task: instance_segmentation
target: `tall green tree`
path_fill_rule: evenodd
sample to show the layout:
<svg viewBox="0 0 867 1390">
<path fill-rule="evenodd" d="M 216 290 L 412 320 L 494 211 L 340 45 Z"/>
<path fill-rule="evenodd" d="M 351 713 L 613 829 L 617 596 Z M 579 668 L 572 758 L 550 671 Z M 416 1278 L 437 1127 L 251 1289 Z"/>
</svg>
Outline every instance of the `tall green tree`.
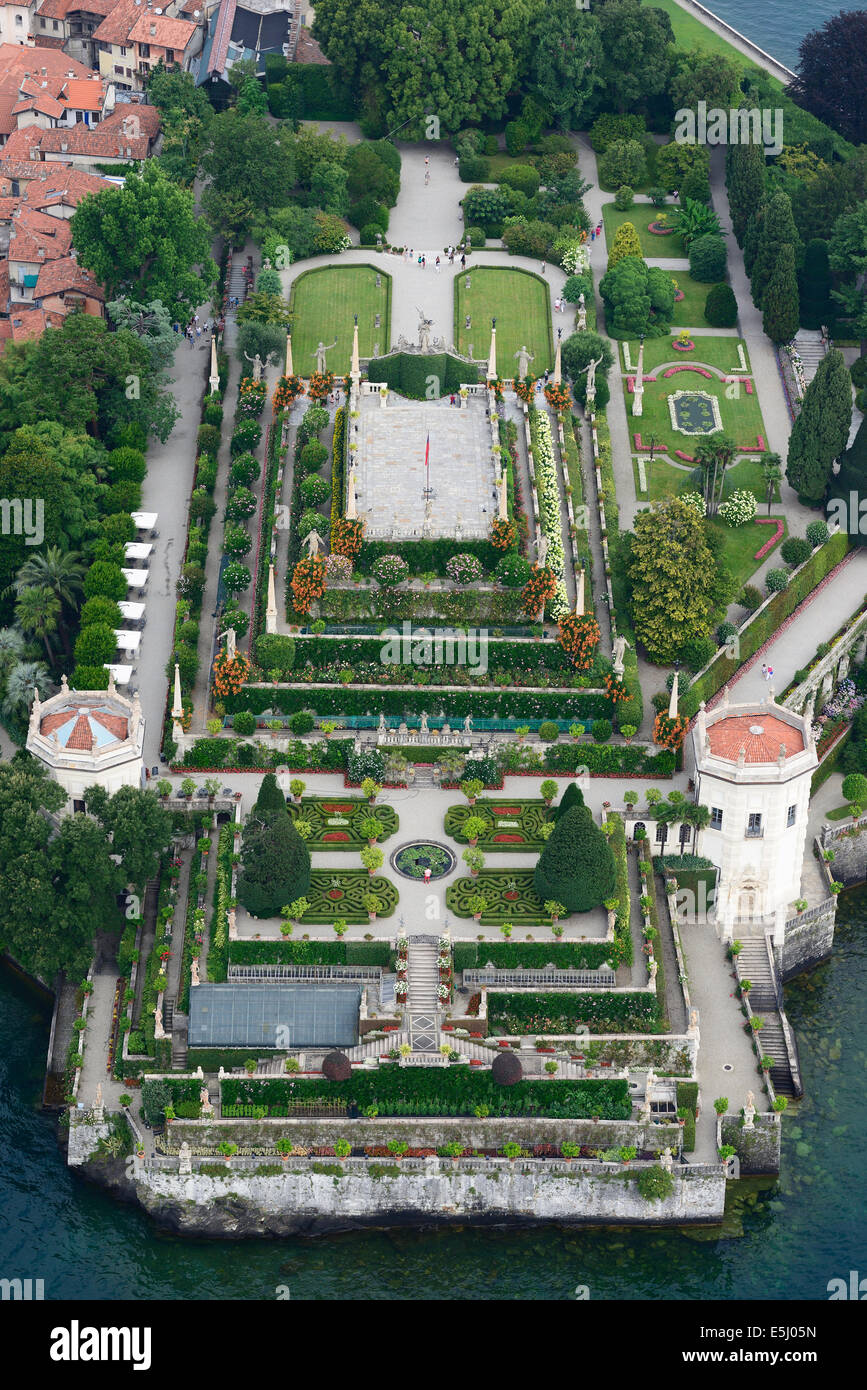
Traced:
<svg viewBox="0 0 867 1390">
<path fill-rule="evenodd" d="M 156 873 L 161 855 L 171 842 L 172 815 L 162 806 L 154 792 L 128 786 L 109 797 L 103 788 L 95 785 L 86 789 L 84 797 L 88 812 L 96 818 L 110 836 L 112 852 L 120 857 L 124 883 L 133 886 L 139 893 L 143 893 L 149 879 Z"/>
<path fill-rule="evenodd" d="M 723 495 L 725 471 L 732 463 L 737 453 L 737 447 L 734 440 L 722 433 L 716 433 L 700 440 L 695 449 L 695 458 L 698 465 L 705 473 L 705 500 L 708 517 L 716 515 Z"/>
<path fill-rule="evenodd" d="M 743 246 L 747 225 L 752 214 L 763 199 L 766 180 L 766 163 L 763 146 L 752 142 L 744 144 L 733 144 L 727 147 L 727 186 L 733 231 L 739 245 Z"/>
<path fill-rule="evenodd" d="M 832 465 L 846 447 L 852 416 L 851 380 L 842 353 L 835 348 L 823 358 L 805 393 L 800 413 L 795 422 L 790 436 L 786 474 L 789 483 L 807 505 L 818 505 L 824 497 L 831 477 Z"/>
<path fill-rule="evenodd" d="M 84 515 L 72 480 L 68 478 L 31 430 L 23 426 L 14 436 L 0 463 L 0 497 L 10 501 L 21 500 L 23 521 L 27 522 L 29 506 L 31 524 L 36 526 L 39 517 L 34 502 L 42 504 L 42 537 L 37 537 L 34 530 L 30 545 L 26 534 L 5 534 L 0 550 L 0 619 L 8 619 L 12 616 L 13 596 L 12 584 L 23 564 L 36 558 L 33 540 L 65 550 L 71 549 L 87 528 L 88 518 Z"/>
<path fill-rule="evenodd" d="M 541 103 L 551 114 L 554 123 L 562 130 L 586 128 L 588 115 L 595 109 L 604 81 L 600 70 L 603 59 L 602 43 L 598 23 L 592 12 L 580 11 L 571 0 L 554 0 L 535 12 L 530 25 L 530 53 L 527 80 Z"/>
<path fill-rule="evenodd" d="M 781 190 L 771 197 L 766 206 L 754 262 L 751 273 L 751 293 L 757 309 L 763 307 L 765 293 L 776 265 L 780 246 L 785 243 L 792 247 L 796 269 L 802 258 L 803 249 L 793 218 L 790 198 Z"/>
<path fill-rule="evenodd" d="M 828 249 L 830 267 L 841 276 L 841 283 L 831 296 L 843 306 L 844 313 L 852 319 L 854 330 L 862 340 L 862 354 L 867 348 L 863 340 L 867 339 L 867 201 L 862 201 L 856 207 L 840 216 L 835 223 Z"/>
<path fill-rule="evenodd" d="M 20 593 L 15 603 L 15 620 L 24 633 L 43 642 L 49 666 L 53 664 L 54 656 L 49 639 L 57 630 L 60 611 L 60 603 L 56 596 L 46 587 L 25 587 Z"/>
<path fill-rule="evenodd" d="M 79 261 L 105 286 L 109 299 L 127 296 L 141 302 L 160 300 L 174 319 L 186 322 L 194 310 L 206 300 L 217 275 L 211 256 L 208 230 L 195 213 L 192 193 L 171 180 L 155 161 L 148 161 L 142 171 L 128 173 L 122 187 L 113 187 L 85 197 L 75 210 L 70 226 Z"/>
<path fill-rule="evenodd" d="M 794 248 L 788 243 L 780 243 L 775 265 L 765 291 L 763 301 L 763 332 L 777 345 L 792 341 L 799 325 L 799 306 L 798 283 L 795 269 Z"/>
<path fill-rule="evenodd" d="M 701 49 L 694 49 L 690 51 L 677 51 L 669 84 L 669 91 L 674 108 L 695 110 L 701 100 L 709 107 L 729 108 L 738 104 L 740 96 L 741 65 L 722 54 L 708 52 Z"/>
<path fill-rule="evenodd" d="M 310 884 L 310 853 L 285 811 L 263 811 L 247 820 L 242 837 L 241 864 L 237 886 L 238 898 L 252 915 L 258 917 L 277 916 L 283 906 L 305 895 Z"/>
<path fill-rule="evenodd" d="M 613 893 L 616 885 L 616 871 L 612 850 L 603 832 L 596 824 L 589 807 L 574 805 L 555 822 L 554 830 L 542 850 L 534 872 L 534 889 L 542 901 L 551 900 L 562 903 L 569 912 L 587 912 L 598 906 Z"/>
<path fill-rule="evenodd" d="M 831 296 L 831 279 L 828 243 L 821 238 L 814 238 L 806 246 L 804 262 L 799 280 L 800 316 L 801 327 L 815 330 L 829 323 L 833 312 Z"/>
<path fill-rule="evenodd" d="M 787 90 L 796 102 L 856 144 L 867 143 L 867 112 L 863 95 L 867 87 L 867 11 L 862 9 L 850 13 L 842 12 L 830 19 L 820 28 L 810 33 L 801 41 L 797 76 Z"/>
<path fill-rule="evenodd" d="M 149 101 L 160 110 L 162 129 L 162 145 L 158 160 L 167 175 L 185 186 L 190 186 L 195 178 L 207 141 L 208 132 L 214 111 L 203 87 L 197 87 L 192 73 L 166 69 L 161 62 L 150 71 L 147 85 Z"/>
<path fill-rule="evenodd" d="M 670 18 L 664 11 L 641 4 L 639 0 L 606 0 L 600 7 L 592 7 L 598 16 L 603 52 L 601 73 L 605 86 L 605 101 L 621 112 L 629 110 L 664 92 L 668 84 L 674 40 Z"/>
<path fill-rule="evenodd" d="M 703 518 L 678 498 L 671 498 L 654 504 L 636 516 L 628 563 L 628 574 L 632 589 L 631 606 L 635 635 L 646 649 L 651 661 L 668 665 L 680 652 L 686 633 L 695 638 L 709 635 L 710 628 L 713 557 L 706 542 Z"/>
<path fill-rule="evenodd" d="M 264 217 L 269 210 L 282 207 L 289 202 L 295 182 L 295 164 L 292 132 L 286 127 L 275 128 L 264 116 L 253 114 L 245 115 L 234 108 L 215 115 L 210 131 L 210 146 L 202 161 L 202 169 L 210 180 L 202 193 L 201 206 L 214 231 L 231 238 L 236 245 L 245 241 L 254 222 Z"/>
</svg>

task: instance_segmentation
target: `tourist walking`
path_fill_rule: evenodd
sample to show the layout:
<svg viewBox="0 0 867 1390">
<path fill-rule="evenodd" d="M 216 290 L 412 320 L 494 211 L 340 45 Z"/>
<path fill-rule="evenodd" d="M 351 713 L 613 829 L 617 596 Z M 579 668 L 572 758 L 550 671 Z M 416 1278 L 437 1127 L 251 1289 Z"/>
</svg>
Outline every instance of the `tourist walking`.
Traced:
<svg viewBox="0 0 867 1390">
<path fill-rule="evenodd" d="M 774 671 L 772 667 L 768 665 L 767 670 L 767 679 L 769 680 L 773 679 L 774 675 Z"/>
<path fill-rule="evenodd" d="M 768 676 L 768 668 L 766 663 L 762 663 L 761 671 L 763 679 L 767 680 Z"/>
<path fill-rule="evenodd" d="M 546 276 L 546 262 L 542 261 L 540 265 L 541 274 Z"/>
<path fill-rule="evenodd" d="M 464 269 L 466 265 L 466 258 L 465 254 L 461 254 L 461 268 Z"/>
<path fill-rule="evenodd" d="M 440 274 L 441 264 L 441 260 L 439 255 L 437 255 L 435 263 L 435 272 Z"/>
</svg>

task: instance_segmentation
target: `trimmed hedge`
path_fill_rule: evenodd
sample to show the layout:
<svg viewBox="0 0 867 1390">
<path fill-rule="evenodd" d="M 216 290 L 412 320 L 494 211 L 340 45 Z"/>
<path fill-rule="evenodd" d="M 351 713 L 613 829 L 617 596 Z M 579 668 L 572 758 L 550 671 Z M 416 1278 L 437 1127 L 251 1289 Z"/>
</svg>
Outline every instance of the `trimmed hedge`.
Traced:
<svg viewBox="0 0 867 1390">
<path fill-rule="evenodd" d="M 512 994 L 488 992 L 489 1032 L 509 1034 L 573 1034 L 578 1025 L 589 1025 L 597 1032 L 629 1032 L 652 1033 L 660 1031 L 660 1011 L 656 995 L 634 992 L 623 993 L 593 992 L 572 993 L 559 990 L 557 993 L 531 992 Z"/>
<path fill-rule="evenodd" d="M 404 353 L 396 353 L 370 360 L 367 373 L 368 380 L 377 383 L 386 383 L 390 389 L 410 399 L 423 400 L 428 398 L 428 385 L 431 377 L 437 378 L 440 386 L 440 397 L 456 392 L 462 384 L 477 384 L 479 380 L 478 369 L 461 359 L 444 352 L 421 356 Z"/>
<path fill-rule="evenodd" d="M 235 965 L 356 965 L 388 967 L 391 960 L 391 950 L 386 942 L 364 942 L 281 940 L 277 941 L 233 940 L 229 946 L 229 962 Z"/>
<path fill-rule="evenodd" d="M 552 964 L 558 969 L 595 969 L 609 960 L 612 954 L 611 943 L 597 941 L 583 942 L 561 942 L 556 940 L 540 943 L 499 942 L 485 943 L 457 942 L 453 948 L 454 972 L 469 969 L 482 968 L 490 964 L 501 969 L 540 969 Z"/>
<path fill-rule="evenodd" d="M 553 674 L 566 673 L 570 679 L 576 674 L 559 642 L 549 641 L 525 641 L 489 638 L 487 644 L 488 672 L 501 668 L 506 670 L 537 671 Z M 296 671 L 310 661 L 315 668 L 337 662 L 352 665 L 378 661 L 384 638 L 380 633 L 367 636 L 342 635 L 329 637 L 305 635 L 296 636 Z M 607 663 L 580 674 L 588 686 L 601 686 Z M 400 553 L 400 546 L 395 546 L 387 553 Z M 370 542 L 370 549 L 379 544 Z M 478 550 L 465 552 L 478 554 Z M 364 552 L 369 548 L 365 542 Z"/>
<path fill-rule="evenodd" d="M 451 1068 L 381 1068 L 374 1073 L 357 1072 L 347 1082 L 271 1078 L 260 1082 L 246 1078 L 226 1078 L 222 1088 L 222 1105 L 240 1104 L 289 1106 L 300 1103 L 310 1105 L 343 1101 L 360 1109 L 375 1103 L 381 1116 L 454 1116 L 473 1115 L 477 1106 L 485 1104 L 492 1116 L 534 1115 L 565 1118 L 587 1118 L 596 1115 L 606 1119 L 630 1119 L 632 1108 L 626 1081 L 524 1081 L 505 1088 L 495 1084 L 487 1071 L 473 1071 L 466 1066 Z"/>
<path fill-rule="evenodd" d="M 392 715 L 418 715 L 431 709 L 431 701 L 451 719 L 471 715 L 475 718 L 577 719 L 585 720 L 603 717 L 608 713 L 608 700 L 604 694 L 560 689 L 526 692 L 512 688 L 491 690 L 451 690 L 441 687 L 377 687 L 373 689 L 349 686 L 311 689 L 310 685 L 282 686 L 246 687 L 236 694 L 224 697 L 226 712 L 249 710 L 258 714 L 270 709 L 286 714 L 301 710 L 314 710 L 317 715 L 361 715 L 380 711 Z"/>
</svg>

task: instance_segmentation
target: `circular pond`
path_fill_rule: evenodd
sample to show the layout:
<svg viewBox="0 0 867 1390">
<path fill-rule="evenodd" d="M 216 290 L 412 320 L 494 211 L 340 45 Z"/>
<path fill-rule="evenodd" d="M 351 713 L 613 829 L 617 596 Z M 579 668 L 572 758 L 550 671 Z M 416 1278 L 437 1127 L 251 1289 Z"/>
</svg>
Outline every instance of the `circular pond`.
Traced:
<svg viewBox="0 0 867 1390">
<path fill-rule="evenodd" d="M 448 876 L 456 864 L 456 857 L 452 851 L 445 846 L 434 842 L 421 841 L 410 843 L 399 848 L 392 854 L 390 861 L 394 870 L 402 876 L 410 879 L 423 880 L 426 870 L 430 870 L 430 881 Z"/>
</svg>

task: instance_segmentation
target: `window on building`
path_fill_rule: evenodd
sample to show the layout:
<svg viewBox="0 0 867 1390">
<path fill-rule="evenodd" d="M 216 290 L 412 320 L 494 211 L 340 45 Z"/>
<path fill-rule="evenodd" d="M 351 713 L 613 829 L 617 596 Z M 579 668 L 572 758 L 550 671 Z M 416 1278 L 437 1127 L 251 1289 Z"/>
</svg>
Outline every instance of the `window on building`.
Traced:
<svg viewBox="0 0 867 1390">
<path fill-rule="evenodd" d="M 722 830 L 723 813 L 721 808 L 712 807 L 711 810 L 709 825 L 711 829 Z"/>
<path fill-rule="evenodd" d="M 77 814 L 86 814 L 86 805 L 84 799 L 73 799 L 73 811 Z"/>
<path fill-rule="evenodd" d="M 126 46 L 120 46 L 120 56 L 125 57 L 127 54 L 127 50 Z"/>
<path fill-rule="evenodd" d="M 167 49 L 166 52 L 165 59 L 168 64 L 174 62 L 174 51 L 171 49 Z"/>
<path fill-rule="evenodd" d="M 751 838 L 757 838 L 762 836 L 762 817 L 760 813 L 750 813 L 748 819 L 748 825 L 746 835 Z"/>
<path fill-rule="evenodd" d="M 660 844 L 664 844 L 667 838 L 668 828 L 666 824 L 658 824 L 656 828 L 656 842 Z"/>
<path fill-rule="evenodd" d="M 57 32 L 59 29 L 59 22 L 55 20 L 52 23 L 53 31 Z"/>
<path fill-rule="evenodd" d="M 21 26 L 23 22 L 22 15 L 15 15 L 15 22 L 17 26 Z"/>
<path fill-rule="evenodd" d="M 123 67 L 119 65 L 114 65 L 114 71 L 116 75 L 123 75 L 124 71 Z"/>
<path fill-rule="evenodd" d="M 787 827 L 790 827 L 794 825 L 796 820 L 796 813 L 797 809 L 796 805 L 793 805 L 788 808 L 787 815 Z"/>
</svg>

